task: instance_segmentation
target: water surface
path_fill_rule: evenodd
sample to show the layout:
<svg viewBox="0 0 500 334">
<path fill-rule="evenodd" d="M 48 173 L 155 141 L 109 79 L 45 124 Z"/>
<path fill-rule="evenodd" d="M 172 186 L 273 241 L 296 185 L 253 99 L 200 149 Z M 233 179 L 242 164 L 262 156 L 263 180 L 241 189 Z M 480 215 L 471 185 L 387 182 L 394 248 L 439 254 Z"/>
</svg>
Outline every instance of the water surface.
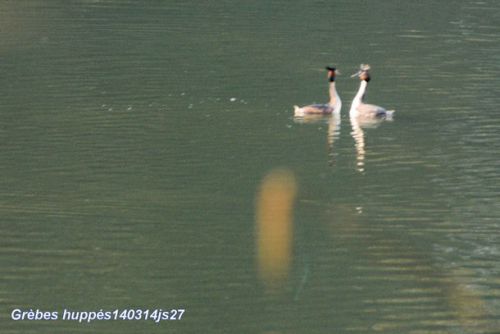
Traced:
<svg viewBox="0 0 500 334">
<path fill-rule="evenodd" d="M 500 326 L 500 250 L 499 159 L 498 66 L 500 59 L 498 15 L 500 6 L 496 1 L 449 1 L 443 4 L 390 1 L 375 3 L 362 1 L 310 2 L 79 1 L 61 2 L 5 2 L 0 5 L 0 43 L 2 78 L 0 82 L 0 316 L 4 333 L 133 333 L 138 332 L 207 333 L 495 333 Z M 255 262 L 255 199 L 262 177 L 278 166 L 293 171 L 299 187 L 294 209 L 293 256 L 288 280 L 282 282 L 279 293 L 269 293 L 258 278 Z M 11 321 L 10 312 L 15 308 L 60 311 L 65 308 L 76 310 L 186 308 L 183 320 L 175 322 L 126 321 L 81 323 L 58 321 Z M 362 63 L 370 63 L 373 70 L 367 100 L 396 111 L 395 120 L 353 135 L 348 111 L 359 82 L 348 77 Z M 327 101 L 327 81 L 323 68 L 330 63 L 342 71 L 336 83 L 343 103 L 340 127 L 333 131 L 327 121 L 302 124 L 293 121 L 293 105 Z"/>
</svg>

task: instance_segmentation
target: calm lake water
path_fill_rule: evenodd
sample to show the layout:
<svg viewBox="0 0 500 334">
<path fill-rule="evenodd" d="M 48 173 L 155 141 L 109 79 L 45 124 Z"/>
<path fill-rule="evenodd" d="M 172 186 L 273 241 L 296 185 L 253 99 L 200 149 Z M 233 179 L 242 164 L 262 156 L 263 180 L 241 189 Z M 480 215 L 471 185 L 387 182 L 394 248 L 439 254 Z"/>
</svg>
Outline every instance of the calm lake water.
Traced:
<svg viewBox="0 0 500 334">
<path fill-rule="evenodd" d="M 499 333 L 500 324 L 500 96 L 499 1 L 281 1 L 0 1 L 0 325 L 3 333 L 445 333 Z M 275 292 L 267 291 L 256 270 L 255 201 L 262 178 L 276 167 L 287 168 L 297 179 L 291 264 L 288 277 Z M 186 309 L 181 321 L 43 321 L 11 321 L 11 311 L 15 309 L 58 312 L 139 309 Z M 347 112 L 360 81 L 348 78 L 362 63 L 369 63 L 373 70 L 367 100 L 396 111 L 394 121 L 353 132 Z M 336 83 L 343 105 L 340 127 L 335 128 L 328 120 L 304 124 L 293 119 L 293 105 L 327 101 L 326 65 L 336 65 L 342 73 Z"/>
</svg>

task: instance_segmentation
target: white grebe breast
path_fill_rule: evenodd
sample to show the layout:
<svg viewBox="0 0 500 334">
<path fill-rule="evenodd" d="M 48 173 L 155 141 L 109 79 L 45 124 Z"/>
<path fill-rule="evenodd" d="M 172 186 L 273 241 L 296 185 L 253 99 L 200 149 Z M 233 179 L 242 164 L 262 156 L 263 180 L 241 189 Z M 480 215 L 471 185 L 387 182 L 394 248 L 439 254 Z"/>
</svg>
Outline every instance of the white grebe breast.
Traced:
<svg viewBox="0 0 500 334">
<path fill-rule="evenodd" d="M 391 119 L 394 112 L 394 110 L 387 110 L 384 108 L 376 105 L 364 103 L 364 99 L 368 84 L 371 78 L 369 72 L 370 66 L 366 64 L 361 64 L 359 71 L 352 75 L 351 77 L 359 77 L 360 81 L 360 86 L 357 93 L 354 98 L 351 104 L 350 113 L 350 117 L 356 117 L 359 121 L 363 122 L 363 120 L 369 121 L 373 121 L 387 119 Z"/>
</svg>

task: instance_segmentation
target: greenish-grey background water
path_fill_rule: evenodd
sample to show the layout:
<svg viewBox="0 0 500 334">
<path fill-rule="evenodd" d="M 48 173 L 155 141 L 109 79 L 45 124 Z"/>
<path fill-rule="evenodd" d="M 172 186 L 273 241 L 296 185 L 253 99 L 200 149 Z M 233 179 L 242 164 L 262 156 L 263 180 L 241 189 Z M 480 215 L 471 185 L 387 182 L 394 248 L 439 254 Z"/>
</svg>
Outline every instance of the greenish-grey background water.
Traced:
<svg viewBox="0 0 500 334">
<path fill-rule="evenodd" d="M 500 2 L 494 0 L 412 1 L 77 1 L 22 1 L 0 1 L 0 325 L 1 333 L 498 333 L 500 326 L 500 114 L 498 110 L 500 79 Z M 255 196 L 262 177 L 276 166 L 293 170 L 300 186 L 294 212 L 293 262 L 290 275 L 280 294 L 266 294 L 255 270 Z M 121 309 L 186 308 L 183 320 L 157 323 L 150 321 L 13 321 L 12 309 L 93 311 Z M 363 62 L 373 66 L 368 100 L 396 111 L 394 121 L 362 132 L 363 148 L 353 135 L 347 112 L 359 82 L 348 77 Z M 333 139 L 327 122 L 304 124 L 293 121 L 293 105 L 325 101 L 327 96 L 324 67 L 332 63 L 341 70 L 337 85 L 343 104 L 341 125 Z"/>
</svg>

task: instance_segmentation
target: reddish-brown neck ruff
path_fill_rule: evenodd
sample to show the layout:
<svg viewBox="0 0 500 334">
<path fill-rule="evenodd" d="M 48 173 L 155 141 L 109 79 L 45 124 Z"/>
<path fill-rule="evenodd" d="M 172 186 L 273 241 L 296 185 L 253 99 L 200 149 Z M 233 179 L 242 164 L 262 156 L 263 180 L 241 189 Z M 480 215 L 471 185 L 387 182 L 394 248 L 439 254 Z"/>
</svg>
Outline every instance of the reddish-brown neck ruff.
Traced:
<svg viewBox="0 0 500 334">
<path fill-rule="evenodd" d="M 362 80 L 368 82 L 369 82 L 371 78 L 370 79 L 370 75 L 368 71 L 362 71 L 359 76 L 360 80 Z"/>
<path fill-rule="evenodd" d="M 331 70 L 328 70 L 328 72 L 327 76 L 330 82 L 336 81 L 335 80 L 335 71 Z"/>
</svg>

